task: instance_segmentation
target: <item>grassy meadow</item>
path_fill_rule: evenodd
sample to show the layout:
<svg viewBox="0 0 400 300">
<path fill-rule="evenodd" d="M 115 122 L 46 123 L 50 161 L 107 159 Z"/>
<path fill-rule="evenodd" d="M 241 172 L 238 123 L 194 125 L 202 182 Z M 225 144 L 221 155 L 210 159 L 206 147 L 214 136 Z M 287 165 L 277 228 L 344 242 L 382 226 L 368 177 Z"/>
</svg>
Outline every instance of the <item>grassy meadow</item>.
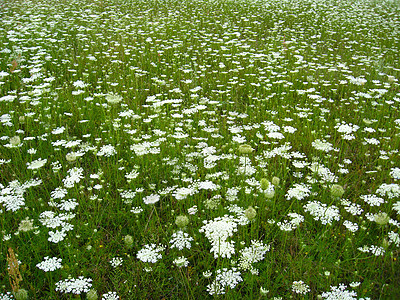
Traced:
<svg viewBox="0 0 400 300">
<path fill-rule="evenodd" d="M 396 0 L 99 0 L 0 0 L 0 299 L 331 299 L 400 299 L 400 83 L 400 2 Z"/>
</svg>

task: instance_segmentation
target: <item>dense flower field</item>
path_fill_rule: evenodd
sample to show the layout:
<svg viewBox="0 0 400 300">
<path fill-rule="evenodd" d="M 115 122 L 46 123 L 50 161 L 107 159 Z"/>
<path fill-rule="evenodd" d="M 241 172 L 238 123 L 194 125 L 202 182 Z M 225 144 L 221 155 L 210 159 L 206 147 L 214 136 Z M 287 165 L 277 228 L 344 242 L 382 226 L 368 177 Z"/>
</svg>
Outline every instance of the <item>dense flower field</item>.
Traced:
<svg viewBox="0 0 400 300">
<path fill-rule="evenodd" d="M 202 299 L 400 299 L 400 153 L 400 2 L 396 0 L 326 0 L 182 0 L 122 0 L 1 1 L 0 8 L 0 299 Z"/>
</svg>

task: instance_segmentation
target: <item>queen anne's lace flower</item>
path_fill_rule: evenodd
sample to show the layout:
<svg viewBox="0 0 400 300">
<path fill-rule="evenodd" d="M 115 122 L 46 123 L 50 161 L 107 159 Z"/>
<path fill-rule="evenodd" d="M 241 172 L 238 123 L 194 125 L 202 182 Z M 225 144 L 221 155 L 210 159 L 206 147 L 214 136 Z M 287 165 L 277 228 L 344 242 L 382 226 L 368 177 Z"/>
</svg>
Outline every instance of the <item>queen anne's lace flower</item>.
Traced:
<svg viewBox="0 0 400 300">
<path fill-rule="evenodd" d="M 305 294 L 309 292 L 310 292 L 310 287 L 302 281 L 301 280 L 299 281 L 294 281 L 292 284 L 292 291 L 298 294 Z"/>
<path fill-rule="evenodd" d="M 241 274 L 236 268 L 233 268 L 229 270 L 227 268 L 223 268 L 216 271 L 216 275 L 217 274 L 215 279 L 211 284 L 207 286 L 207 291 L 208 291 L 210 295 L 217 294 L 215 295 L 224 294 L 227 287 L 229 287 L 232 289 L 236 287 L 236 285 L 243 281 Z"/>
<path fill-rule="evenodd" d="M 158 246 L 155 244 L 151 244 L 149 245 L 145 245 L 137 254 L 137 258 L 143 262 L 146 262 L 155 263 L 162 258 L 162 254 L 160 253 L 166 248 L 162 245 Z"/>
<path fill-rule="evenodd" d="M 290 188 L 285 195 L 286 199 L 290 200 L 293 198 L 297 199 L 298 200 L 302 200 L 310 195 L 311 191 L 311 189 L 308 185 L 302 184 L 295 184 L 294 187 Z"/>
<path fill-rule="evenodd" d="M 384 183 L 380 185 L 381 186 L 377 189 L 376 193 L 382 196 L 386 196 L 390 199 L 395 198 L 400 196 L 400 185 L 398 184 L 386 184 Z"/>
<path fill-rule="evenodd" d="M 118 300 L 120 299 L 116 292 L 110 292 L 112 291 L 108 292 L 102 295 L 102 300 Z"/>
<path fill-rule="evenodd" d="M 331 286 L 331 291 L 322 293 L 322 298 L 329 300 L 356 300 L 357 294 L 355 291 L 347 291 L 346 289 L 346 285 L 341 284 L 338 286 Z"/>
<path fill-rule="evenodd" d="M 82 293 L 87 293 L 92 285 L 92 279 L 90 278 L 85 278 L 81 276 L 76 279 L 74 278 L 62 280 L 58 282 L 55 284 L 56 286 L 55 290 L 64 293 L 72 293 L 78 295 Z"/>
<path fill-rule="evenodd" d="M 171 248 L 176 248 L 180 250 L 182 250 L 185 248 L 190 249 L 191 247 L 191 241 L 193 241 L 193 238 L 189 236 L 189 234 L 182 231 L 179 231 L 172 234 L 172 239 L 170 240 L 171 246 Z"/>
<path fill-rule="evenodd" d="M 237 224 L 236 219 L 232 216 L 227 215 L 223 217 L 218 217 L 211 221 L 202 221 L 206 224 L 200 228 L 199 232 L 204 232 L 206 236 L 210 241 L 212 245 L 211 252 L 213 252 L 216 259 L 220 256 L 230 258 L 232 254 L 234 254 L 235 249 L 234 248 L 233 242 L 228 242 L 227 239 L 233 235 L 233 233 L 237 231 Z"/>
<path fill-rule="evenodd" d="M 57 257 L 49 258 L 47 255 L 42 262 L 37 264 L 36 267 L 46 272 L 53 271 L 62 268 L 61 261 L 62 263 L 62 259 Z"/>
</svg>

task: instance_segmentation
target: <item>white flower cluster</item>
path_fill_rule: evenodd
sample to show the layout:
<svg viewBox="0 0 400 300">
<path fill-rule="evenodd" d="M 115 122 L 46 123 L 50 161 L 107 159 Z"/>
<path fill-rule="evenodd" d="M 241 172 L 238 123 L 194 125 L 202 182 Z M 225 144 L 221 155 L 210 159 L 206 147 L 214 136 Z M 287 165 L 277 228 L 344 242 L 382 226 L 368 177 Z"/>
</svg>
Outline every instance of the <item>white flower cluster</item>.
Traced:
<svg viewBox="0 0 400 300">
<path fill-rule="evenodd" d="M 67 222 L 65 222 L 75 217 L 75 214 L 71 213 L 62 213 L 58 214 L 58 215 L 51 211 L 43 211 L 39 216 L 39 221 L 45 226 L 49 228 L 56 228 L 62 226 L 61 230 L 49 231 L 49 237 L 48 239 L 50 242 L 57 243 L 63 240 L 66 236 L 66 232 L 73 230 L 73 225 Z"/>
<path fill-rule="evenodd" d="M 320 220 L 322 224 L 326 225 L 327 224 L 331 224 L 334 220 L 338 221 L 340 220 L 340 216 L 339 209 L 335 206 L 333 206 L 327 207 L 327 205 L 318 201 L 308 201 L 306 205 L 304 205 L 304 210 L 308 212 L 313 216 L 315 220 Z"/>
<path fill-rule="evenodd" d="M 344 209 L 352 215 L 354 216 L 362 214 L 363 210 L 361 207 L 361 205 L 354 203 L 350 202 L 344 203 L 343 202 L 341 203 L 345 205 L 344 208 Z"/>
<path fill-rule="evenodd" d="M 262 241 L 252 240 L 251 242 L 251 246 L 240 250 L 240 256 L 238 265 L 239 265 L 241 269 L 246 270 L 247 270 L 252 268 L 252 264 L 260 261 L 264 259 L 264 254 L 270 250 L 270 246 L 268 245 L 264 245 Z"/>
<path fill-rule="evenodd" d="M 287 192 L 285 196 L 287 200 L 292 200 L 290 199 L 294 198 L 298 200 L 302 200 L 310 195 L 311 191 L 311 187 L 305 184 L 299 183 L 301 184 L 294 184 L 294 187 L 290 188 Z"/>
<path fill-rule="evenodd" d="M 102 300 L 118 300 L 120 299 L 116 292 L 108 292 L 102 295 Z"/>
<path fill-rule="evenodd" d="M 358 250 L 365 253 L 371 253 L 375 255 L 376 256 L 383 256 L 385 252 L 384 248 L 382 247 L 373 245 L 369 246 L 365 245 L 365 246 L 357 248 L 357 250 Z"/>
<path fill-rule="evenodd" d="M 324 152 L 328 152 L 333 150 L 334 149 L 331 143 L 328 142 L 324 140 L 316 139 L 318 140 L 316 140 L 312 142 L 312 146 L 317 150 L 323 151 Z"/>
<path fill-rule="evenodd" d="M 60 210 L 69 211 L 74 210 L 78 205 L 78 203 L 76 199 L 70 199 L 68 200 L 61 200 L 61 203 L 56 203 L 56 205 Z"/>
<path fill-rule="evenodd" d="M 117 154 L 117 152 L 114 146 L 109 144 L 110 145 L 103 145 L 97 153 L 97 156 L 102 156 L 109 157 Z"/>
<path fill-rule="evenodd" d="M 398 184 L 386 184 L 384 183 L 380 185 L 376 192 L 378 194 L 381 196 L 386 196 L 390 199 L 399 197 L 400 195 L 400 185 Z"/>
<path fill-rule="evenodd" d="M 321 295 L 323 299 L 332 300 L 356 300 L 357 298 L 357 293 L 354 291 L 348 291 L 346 290 L 347 286 L 343 284 L 338 285 L 340 286 L 331 286 L 331 291 L 329 292 L 325 292 Z"/>
<path fill-rule="evenodd" d="M 391 168 L 391 170 L 390 174 L 392 178 L 396 180 L 400 179 L 400 168 L 396 167 L 397 168 Z"/>
<path fill-rule="evenodd" d="M 319 177 L 320 175 L 320 181 L 330 183 L 334 183 L 338 182 L 338 177 L 327 167 L 322 164 L 317 162 L 313 162 L 309 167 L 310 170 L 314 173 L 318 174 Z"/>
<path fill-rule="evenodd" d="M 147 243 L 137 254 L 137 258 L 143 262 L 145 262 L 156 263 L 160 258 L 161 260 L 162 256 L 161 252 L 165 250 L 165 246 L 161 245 L 152 244 L 148 245 Z"/>
<path fill-rule="evenodd" d="M 111 266 L 115 268 L 121 265 L 122 265 L 123 261 L 124 260 L 120 257 L 115 257 L 111 259 L 110 262 Z"/>
<path fill-rule="evenodd" d="M 296 213 L 289 213 L 288 216 L 292 218 L 289 222 L 289 220 L 285 220 L 282 222 L 278 222 L 277 224 L 282 231 L 291 231 L 297 228 L 300 224 L 300 223 L 304 222 L 304 216 L 301 215 Z"/>
<path fill-rule="evenodd" d="M 56 199 L 62 199 L 67 195 L 68 191 L 69 190 L 59 187 L 58 187 L 50 193 L 51 197 L 51 198 Z"/>
<path fill-rule="evenodd" d="M 182 231 L 178 231 L 174 233 L 173 232 L 171 241 L 169 242 L 172 244 L 171 248 L 176 248 L 180 250 L 182 250 L 185 248 L 190 249 L 191 247 L 191 241 L 193 241 L 193 238 L 189 236 L 189 234 Z"/>
<path fill-rule="evenodd" d="M 3 300 L 11 300 L 15 298 L 13 297 L 12 293 L 8 292 L 4 294 L 2 293 L 0 293 L 0 299 Z"/>
<path fill-rule="evenodd" d="M 250 176 L 257 172 L 256 168 L 252 165 L 252 164 L 250 159 L 246 157 L 240 157 L 239 160 L 239 165 L 237 169 L 237 174 L 240 175 Z"/>
<path fill-rule="evenodd" d="M 82 276 L 80 276 L 76 279 L 74 278 L 62 280 L 56 283 L 55 282 L 56 287 L 55 290 L 64 293 L 72 293 L 78 295 L 82 293 L 87 293 L 90 289 L 92 285 L 92 279 L 90 278 L 85 278 Z"/>
<path fill-rule="evenodd" d="M 310 292 L 310 287 L 302 281 L 301 280 L 299 281 L 294 281 L 292 284 L 292 291 L 298 294 L 305 294 L 309 292 Z"/>
<path fill-rule="evenodd" d="M 397 247 L 400 247 L 400 238 L 399 234 L 394 232 L 395 231 L 390 231 L 388 234 L 389 239 L 390 243 L 394 243 Z"/>
<path fill-rule="evenodd" d="M 226 208 L 230 213 L 234 213 L 235 215 L 237 224 L 242 226 L 246 225 L 250 223 L 250 221 L 245 215 L 245 209 L 235 204 L 231 204 Z"/>
<path fill-rule="evenodd" d="M 71 188 L 75 186 L 74 185 L 75 183 L 79 183 L 80 181 L 83 177 L 83 168 L 79 168 L 75 167 L 69 170 L 68 171 L 68 175 L 67 177 L 63 179 L 64 186 L 67 188 Z"/>
<path fill-rule="evenodd" d="M 146 205 L 149 205 L 157 203 L 160 199 L 160 196 L 157 194 L 151 194 L 151 195 L 144 197 L 143 200 Z"/>
<path fill-rule="evenodd" d="M 181 200 L 185 199 L 190 195 L 192 195 L 196 193 L 196 190 L 193 188 L 182 187 L 177 189 L 173 192 L 173 197 L 177 200 Z"/>
<path fill-rule="evenodd" d="M 373 194 L 368 194 L 366 195 L 361 195 L 360 198 L 365 201 L 365 202 L 371 206 L 379 206 L 385 202 L 385 200 L 384 199 Z"/>
<path fill-rule="evenodd" d="M 47 160 L 48 159 L 42 159 L 40 158 L 31 162 L 27 162 L 27 169 L 34 170 L 38 169 L 42 167 L 46 164 Z"/>
<path fill-rule="evenodd" d="M 130 146 L 130 150 L 134 151 L 137 156 L 141 156 L 147 154 L 157 154 L 161 151 L 159 147 L 160 146 L 160 142 L 156 141 L 152 142 L 150 142 L 144 141 L 146 142 L 136 144 Z"/>
<path fill-rule="evenodd" d="M 49 228 L 56 228 L 60 226 L 65 227 L 68 223 L 64 221 L 67 221 L 75 217 L 75 213 L 63 213 L 57 214 L 51 211 L 43 211 L 39 216 L 39 220 L 41 224 Z"/>
<path fill-rule="evenodd" d="M 43 181 L 33 179 L 21 184 L 16 180 L 10 182 L 6 188 L 0 184 L 0 204 L 4 205 L 7 211 L 11 211 L 15 212 L 25 205 L 25 201 L 23 195 L 27 189 L 31 187 L 40 185 Z"/>
<path fill-rule="evenodd" d="M 343 224 L 348 230 L 352 232 L 356 232 L 359 228 L 358 224 L 357 223 L 353 223 L 347 220 L 346 219 L 343 223 Z"/>
<path fill-rule="evenodd" d="M 234 241 L 228 242 L 227 239 L 233 236 L 233 233 L 237 231 L 237 224 L 236 219 L 232 216 L 226 215 L 222 217 L 218 217 L 211 221 L 203 220 L 204 225 L 199 230 L 200 232 L 204 232 L 206 237 L 208 238 L 212 246 L 211 253 L 215 252 L 214 253 L 214 257 L 217 258 L 220 256 L 230 258 L 232 254 L 234 254 Z"/>
<path fill-rule="evenodd" d="M 53 271 L 62 268 L 61 261 L 62 263 L 62 259 L 57 257 L 49 258 L 47 255 L 42 262 L 37 264 L 36 267 L 46 272 Z"/>
<path fill-rule="evenodd" d="M 187 267 L 189 264 L 189 262 L 186 257 L 182 256 L 177 258 L 173 261 L 173 264 L 180 268 L 183 267 Z"/>
<path fill-rule="evenodd" d="M 336 128 L 338 132 L 343 133 L 342 138 L 346 140 L 351 140 L 355 139 L 355 136 L 352 134 L 355 132 L 359 129 L 359 125 L 347 124 L 344 122 L 343 122 L 338 124 L 334 127 Z"/>
<path fill-rule="evenodd" d="M 225 294 L 226 288 L 229 287 L 232 289 L 236 287 L 237 284 L 243 281 L 241 274 L 238 270 L 237 272 L 235 267 L 229 270 L 227 268 L 223 268 L 216 271 L 216 275 L 217 274 L 215 279 L 211 284 L 207 286 L 207 291 L 208 291 L 210 295 L 214 295 Z"/>
</svg>

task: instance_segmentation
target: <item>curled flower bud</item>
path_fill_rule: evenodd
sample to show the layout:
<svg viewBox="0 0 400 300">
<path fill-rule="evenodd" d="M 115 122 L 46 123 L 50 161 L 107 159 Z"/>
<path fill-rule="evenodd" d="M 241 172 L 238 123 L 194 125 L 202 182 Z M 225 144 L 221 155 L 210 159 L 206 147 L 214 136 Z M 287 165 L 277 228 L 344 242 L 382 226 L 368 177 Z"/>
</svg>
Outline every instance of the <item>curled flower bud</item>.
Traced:
<svg viewBox="0 0 400 300">
<path fill-rule="evenodd" d="M 255 209 L 251 206 L 249 206 L 245 211 L 244 213 L 246 218 L 251 221 L 256 218 L 257 213 Z"/>
<path fill-rule="evenodd" d="M 97 300 L 98 298 L 97 291 L 95 289 L 91 289 L 86 295 L 86 299 L 89 300 Z"/>
<path fill-rule="evenodd" d="M 18 292 L 17 290 L 14 295 L 15 297 L 15 299 L 20 300 L 24 300 L 28 299 L 28 291 L 25 289 L 21 289 L 23 288 L 19 289 L 18 288 Z"/>
<path fill-rule="evenodd" d="M 268 189 L 268 188 L 270 184 L 270 183 L 266 178 L 262 178 L 260 181 L 261 189 L 265 190 Z"/>
<path fill-rule="evenodd" d="M 183 228 L 189 224 L 189 220 L 187 216 L 184 215 L 180 215 L 179 217 L 178 215 L 175 221 L 175 223 L 179 228 Z"/>
<path fill-rule="evenodd" d="M 72 152 L 68 153 L 66 155 L 66 160 L 69 162 L 74 162 L 77 158 L 76 154 Z"/>
<path fill-rule="evenodd" d="M 271 181 L 274 186 L 278 186 L 280 183 L 280 178 L 279 178 L 275 176 L 274 176 Z"/>
<path fill-rule="evenodd" d="M 345 191 L 344 190 L 342 186 L 337 184 L 333 184 L 335 185 L 332 185 L 330 190 L 331 194 L 332 197 L 334 198 L 338 198 L 342 197 Z"/>
<path fill-rule="evenodd" d="M 254 150 L 250 145 L 246 144 L 241 144 L 243 145 L 240 145 L 238 149 L 240 154 L 249 154 Z"/>
<path fill-rule="evenodd" d="M 126 247 L 128 248 L 132 248 L 133 246 L 134 241 L 132 236 L 130 235 L 126 235 L 124 238 L 124 242 Z"/>
</svg>

